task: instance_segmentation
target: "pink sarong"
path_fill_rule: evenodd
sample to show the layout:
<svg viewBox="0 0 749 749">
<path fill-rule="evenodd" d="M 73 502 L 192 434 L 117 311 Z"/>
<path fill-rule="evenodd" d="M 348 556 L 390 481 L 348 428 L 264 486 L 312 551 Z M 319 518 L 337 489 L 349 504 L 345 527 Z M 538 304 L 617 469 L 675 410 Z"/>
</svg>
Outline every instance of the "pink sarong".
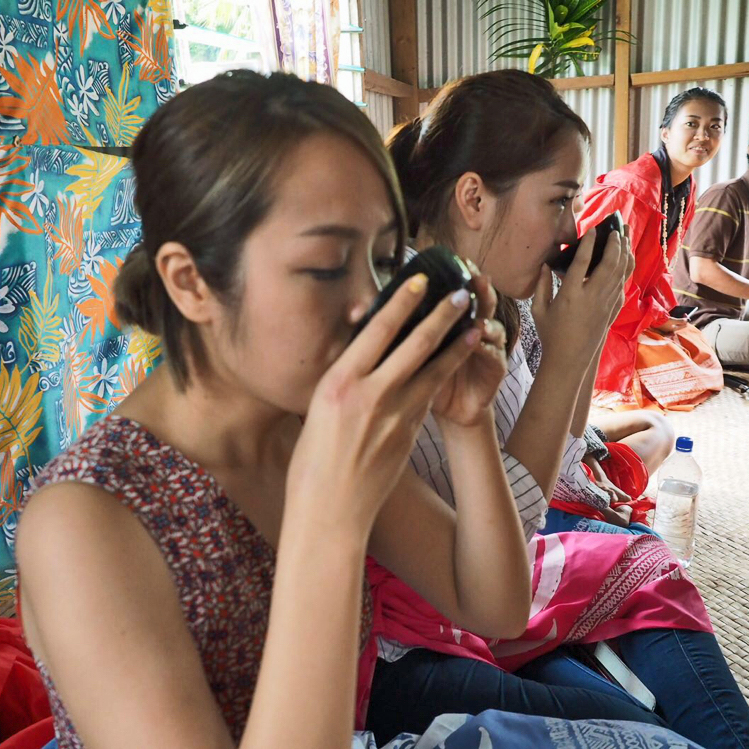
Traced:
<svg viewBox="0 0 749 749">
<path fill-rule="evenodd" d="M 663 542 L 655 536 L 581 533 L 562 533 L 545 536 L 535 535 L 528 546 L 529 560 L 533 569 L 532 587 L 533 595 L 528 627 L 520 638 L 509 641 L 488 640 L 456 627 L 402 581 L 370 558 L 366 565 L 374 602 L 372 634 L 360 659 L 357 704 L 357 728 L 362 728 L 366 717 L 377 654 L 377 637 L 393 640 L 407 647 L 422 647 L 446 654 L 481 660 L 510 672 L 565 643 L 586 643 L 609 639 L 633 631 L 650 628 L 672 628 L 712 632 L 710 620 L 699 592 Z"/>
</svg>

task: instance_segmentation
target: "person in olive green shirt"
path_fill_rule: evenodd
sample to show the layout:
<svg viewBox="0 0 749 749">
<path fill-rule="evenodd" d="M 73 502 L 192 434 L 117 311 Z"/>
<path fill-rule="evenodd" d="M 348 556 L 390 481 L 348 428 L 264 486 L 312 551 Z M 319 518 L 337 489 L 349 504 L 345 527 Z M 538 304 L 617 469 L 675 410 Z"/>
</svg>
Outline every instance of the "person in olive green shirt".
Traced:
<svg viewBox="0 0 749 749">
<path fill-rule="evenodd" d="M 712 186 L 700 197 L 693 221 L 688 230 L 674 270 L 673 287 L 679 304 L 699 307 L 690 319 L 706 336 L 722 364 L 749 367 L 749 321 L 746 314 L 749 297 L 749 169 L 740 178 Z"/>
</svg>

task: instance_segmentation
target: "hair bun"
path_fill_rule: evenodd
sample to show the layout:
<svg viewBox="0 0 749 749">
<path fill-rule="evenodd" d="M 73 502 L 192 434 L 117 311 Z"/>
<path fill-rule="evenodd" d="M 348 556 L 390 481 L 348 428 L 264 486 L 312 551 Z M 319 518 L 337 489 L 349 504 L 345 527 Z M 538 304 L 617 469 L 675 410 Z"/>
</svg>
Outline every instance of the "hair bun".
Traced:
<svg viewBox="0 0 749 749">
<path fill-rule="evenodd" d="M 161 284 L 152 261 L 143 243 L 138 243 L 131 249 L 114 282 L 115 312 L 122 323 L 139 327 L 152 334 L 159 334 L 158 315 L 155 306 L 155 284 Z"/>
<path fill-rule="evenodd" d="M 409 234 L 413 237 L 417 233 L 419 221 L 419 204 L 424 187 L 424 181 L 421 177 L 417 161 L 414 157 L 420 138 L 423 124 L 419 116 L 412 120 L 397 126 L 389 135 L 386 142 L 398 176 L 406 207 L 409 226 Z"/>
</svg>

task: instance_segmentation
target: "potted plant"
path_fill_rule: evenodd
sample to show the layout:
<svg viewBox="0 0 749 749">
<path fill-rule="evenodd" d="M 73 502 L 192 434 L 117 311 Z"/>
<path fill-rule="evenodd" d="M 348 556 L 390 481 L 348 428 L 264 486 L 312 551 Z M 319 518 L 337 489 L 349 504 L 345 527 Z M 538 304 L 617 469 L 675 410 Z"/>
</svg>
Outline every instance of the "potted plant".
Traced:
<svg viewBox="0 0 749 749">
<path fill-rule="evenodd" d="M 601 44 L 608 40 L 633 42 L 634 38 L 630 33 L 615 29 L 601 30 L 599 26 L 601 22 L 600 13 L 609 0 L 517 0 L 492 4 L 492 0 L 478 0 L 478 9 L 488 5 L 481 18 L 497 16 L 487 28 L 488 37 L 496 46 L 490 58 L 528 58 L 528 71 L 549 78 L 563 76 L 573 65 L 578 75 L 585 75 L 580 62 L 596 60 L 601 52 Z M 527 36 L 509 41 L 501 41 L 518 33 L 527 32 Z"/>
</svg>

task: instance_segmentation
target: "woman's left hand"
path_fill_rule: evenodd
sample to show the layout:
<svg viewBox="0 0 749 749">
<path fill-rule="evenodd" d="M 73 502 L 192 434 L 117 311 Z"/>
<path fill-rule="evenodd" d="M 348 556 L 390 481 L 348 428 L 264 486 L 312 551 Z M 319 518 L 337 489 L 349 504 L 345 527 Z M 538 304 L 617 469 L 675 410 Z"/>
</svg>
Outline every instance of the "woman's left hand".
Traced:
<svg viewBox="0 0 749 749">
<path fill-rule="evenodd" d="M 432 411 L 436 418 L 462 426 L 473 426 L 491 405 L 507 370 L 507 358 L 505 350 L 506 335 L 504 326 L 494 318 L 497 301 L 497 296 L 488 276 L 480 274 L 477 268 L 469 261 L 473 279 L 473 286 L 478 302 L 477 319 L 473 326 L 481 332 L 481 343 L 450 379 L 438 394 L 432 406 Z"/>
</svg>

